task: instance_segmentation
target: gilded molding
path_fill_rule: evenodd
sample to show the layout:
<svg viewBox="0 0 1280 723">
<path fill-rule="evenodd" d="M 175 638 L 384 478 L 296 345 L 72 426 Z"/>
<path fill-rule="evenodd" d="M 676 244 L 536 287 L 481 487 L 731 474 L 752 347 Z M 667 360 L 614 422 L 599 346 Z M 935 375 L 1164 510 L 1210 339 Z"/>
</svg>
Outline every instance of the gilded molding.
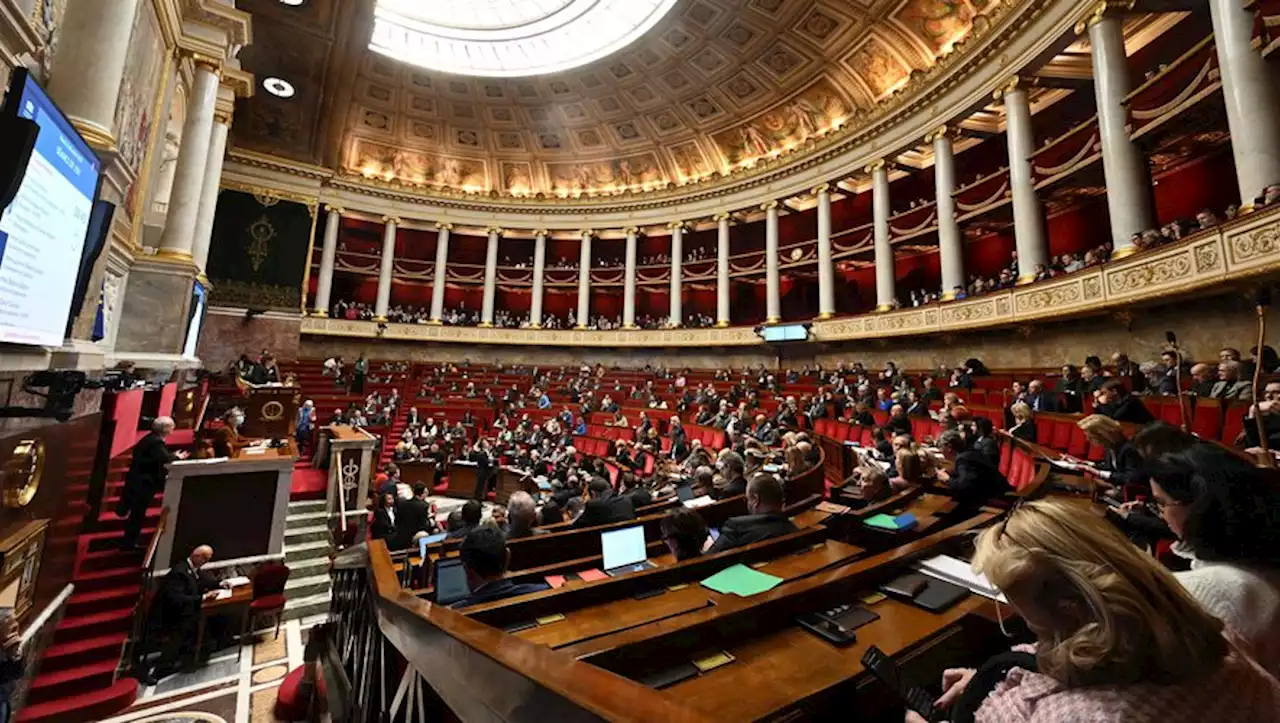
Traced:
<svg viewBox="0 0 1280 723">
<path fill-rule="evenodd" d="M 220 188 L 247 193 L 265 198 L 271 198 L 313 206 L 319 203 L 318 199 L 312 195 L 307 195 L 276 188 L 243 183 L 234 180 L 230 180 L 224 175 L 220 182 Z M 345 214 L 345 209 L 340 209 L 340 213 Z"/>
<path fill-rule="evenodd" d="M 667 224 L 667 228 L 673 231 L 677 229 L 683 230 L 686 226 L 686 222 L 682 221 L 672 221 Z"/>
</svg>

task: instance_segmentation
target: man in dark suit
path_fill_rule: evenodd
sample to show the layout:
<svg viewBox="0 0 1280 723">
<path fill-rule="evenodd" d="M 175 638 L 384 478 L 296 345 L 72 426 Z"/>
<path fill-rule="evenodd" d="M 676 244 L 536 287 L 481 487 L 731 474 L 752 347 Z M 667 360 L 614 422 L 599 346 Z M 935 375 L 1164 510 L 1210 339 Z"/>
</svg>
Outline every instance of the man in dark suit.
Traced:
<svg viewBox="0 0 1280 723">
<path fill-rule="evenodd" d="M 947 488 L 960 507 L 967 510 L 974 510 L 994 498 L 999 497 L 1011 489 L 1007 480 L 989 456 L 978 450 L 969 449 L 963 436 L 955 430 L 948 430 L 939 437 L 937 444 L 946 459 L 954 464 L 951 472 L 939 472 L 939 477 L 947 484 Z"/>
<path fill-rule="evenodd" d="M 200 569 L 213 557 L 213 549 L 206 544 L 193 549 L 189 557 L 170 569 L 161 580 L 151 607 L 151 622 L 154 630 L 166 635 L 159 660 L 152 671 L 143 670 L 138 678 L 145 684 L 154 685 L 158 679 L 176 671 L 183 651 L 190 650 L 194 644 L 203 601 L 214 598 L 219 582 Z M 192 651 L 198 656 L 200 651 Z"/>
<path fill-rule="evenodd" d="M 186 458 L 186 453 L 173 453 L 168 450 L 165 441 L 174 429 L 174 421 L 169 417 L 162 416 L 155 419 L 152 425 L 152 431 L 136 444 L 133 450 L 130 467 L 126 475 L 124 487 L 115 511 L 118 516 L 127 516 L 120 545 L 122 550 L 130 551 L 138 549 L 138 539 L 147 510 L 153 503 L 156 493 L 163 490 L 166 481 L 168 465 L 176 459 Z"/>
<path fill-rule="evenodd" d="M 781 483 L 772 474 L 759 474 L 751 479 L 746 491 L 747 515 L 729 518 L 721 528 L 720 536 L 707 552 L 712 554 L 791 533 L 798 529 L 783 512 L 784 494 Z"/>
<path fill-rule="evenodd" d="M 460 510 L 455 510 L 459 515 L 461 523 L 461 527 L 451 530 L 448 534 L 448 538 L 464 538 L 471 531 L 479 526 L 482 516 L 482 505 L 478 502 L 474 500 L 468 500 Z"/>
<path fill-rule="evenodd" d="M 493 460 L 490 455 L 487 441 L 479 440 L 467 458 L 476 465 L 476 477 L 475 500 L 484 500 L 487 496 L 490 480 L 490 474 Z"/>
<path fill-rule="evenodd" d="M 410 548 L 413 544 L 413 538 L 420 532 L 431 534 L 438 530 L 432 507 L 427 500 L 427 489 L 425 484 L 419 482 L 413 486 L 414 497 L 407 500 L 398 500 L 396 506 L 396 516 L 395 535 L 389 543 L 390 549 L 397 550 Z"/>
<path fill-rule="evenodd" d="M 1126 422 L 1138 424 L 1145 424 L 1154 420 L 1153 416 L 1140 399 L 1130 394 L 1121 381 L 1113 379 L 1104 383 L 1097 393 L 1097 401 L 1094 407 L 1095 413 L 1104 415 L 1120 422 Z"/>
<path fill-rule="evenodd" d="M 725 454 L 720 463 L 723 483 L 714 487 L 712 494 L 716 499 L 723 499 L 746 493 L 748 485 L 745 476 L 745 462 L 741 456 L 735 452 L 730 452 Z"/>
<path fill-rule="evenodd" d="M 494 525 L 484 525 L 468 533 L 461 545 L 459 555 L 465 569 L 471 594 L 451 607 L 462 608 L 549 589 L 546 583 L 526 583 L 518 584 L 504 577 L 510 558 L 504 533 Z"/>
<path fill-rule="evenodd" d="M 1057 406 L 1055 397 L 1052 393 L 1044 390 L 1042 381 L 1037 379 L 1030 382 L 1027 387 L 1027 392 L 1024 400 L 1031 408 L 1033 412 L 1055 412 Z"/>
<path fill-rule="evenodd" d="M 588 486 L 589 497 L 582 514 L 573 524 L 574 529 L 634 520 L 636 516 L 632 504 L 628 498 L 615 494 L 608 481 L 600 477 L 593 477 Z"/>
<path fill-rule="evenodd" d="M 370 534 L 373 539 L 381 539 L 385 541 L 391 550 L 399 549 L 394 546 L 397 538 L 397 526 L 398 518 L 395 492 L 384 492 L 377 496 L 379 504 L 374 512 L 370 530 Z"/>
</svg>

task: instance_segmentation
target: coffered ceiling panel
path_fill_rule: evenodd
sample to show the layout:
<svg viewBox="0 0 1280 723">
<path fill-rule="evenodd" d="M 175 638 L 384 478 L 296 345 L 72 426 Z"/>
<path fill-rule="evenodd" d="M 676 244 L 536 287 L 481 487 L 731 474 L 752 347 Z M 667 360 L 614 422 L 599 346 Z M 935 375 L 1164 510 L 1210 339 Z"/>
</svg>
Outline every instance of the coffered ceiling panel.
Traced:
<svg viewBox="0 0 1280 723">
<path fill-rule="evenodd" d="M 337 36 L 342 12 L 354 26 L 369 28 L 373 0 L 308 0 L 295 9 L 273 0 L 241 0 L 240 6 L 254 13 L 259 44 L 246 51 L 245 67 L 259 76 L 296 73 L 300 97 L 286 101 L 268 97 L 247 105 L 247 119 L 237 120 L 236 144 L 314 162 L 323 158 L 341 172 L 415 185 L 488 192 L 492 196 L 573 196 L 586 192 L 636 192 L 692 182 L 792 151 L 811 139 L 859 119 L 859 113 L 892 96 L 917 72 L 928 68 L 1011 4 L 1008 0 L 684 0 L 637 42 L 593 64 L 551 76 L 492 78 L 447 75 L 397 61 Z M 332 77 L 344 71 L 352 81 L 335 91 Z M 319 116 L 339 118 L 320 136 Z"/>
</svg>

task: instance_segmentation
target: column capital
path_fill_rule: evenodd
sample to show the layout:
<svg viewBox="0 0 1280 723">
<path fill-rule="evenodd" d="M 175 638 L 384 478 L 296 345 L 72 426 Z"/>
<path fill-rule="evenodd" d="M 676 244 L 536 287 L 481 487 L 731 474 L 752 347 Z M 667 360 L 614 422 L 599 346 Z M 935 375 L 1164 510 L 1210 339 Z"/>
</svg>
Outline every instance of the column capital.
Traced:
<svg viewBox="0 0 1280 723">
<path fill-rule="evenodd" d="M 485 232 L 489 235 L 495 235 L 500 236 L 504 234 L 505 230 L 500 227 L 488 227 Z"/>
<path fill-rule="evenodd" d="M 579 231 L 580 238 L 581 237 L 584 239 L 589 239 L 595 235 L 595 231 L 591 229 L 583 229 Z"/>
<path fill-rule="evenodd" d="M 400 217 L 389 215 L 384 215 L 380 218 L 384 224 L 389 224 L 400 225 L 401 221 Z"/>
<path fill-rule="evenodd" d="M 1027 90 L 1037 85 L 1037 79 L 1030 76 L 1014 75 L 1002 83 L 998 89 L 993 92 L 992 96 L 993 100 L 1000 100 L 1009 94 L 1019 90 Z"/>
<path fill-rule="evenodd" d="M 540 237 L 544 238 L 550 235 L 549 229 L 541 228 L 543 229 L 536 229 L 534 232 L 535 237 Z"/>
<path fill-rule="evenodd" d="M 1135 5 L 1136 0 L 1097 0 L 1086 12 L 1084 16 L 1074 25 L 1074 30 L 1077 35 L 1083 35 L 1087 33 L 1089 28 L 1109 17 L 1115 17 L 1132 11 Z"/>
<path fill-rule="evenodd" d="M 438 230 L 445 231 L 452 231 L 454 227 L 452 223 L 446 222 L 436 222 L 434 227 Z"/>
<path fill-rule="evenodd" d="M 887 168 L 887 164 L 886 159 L 880 158 L 868 164 L 863 168 L 864 172 L 870 174 Z"/>
<path fill-rule="evenodd" d="M 671 221 L 665 226 L 673 232 L 678 229 L 683 230 L 685 223 L 684 221 Z"/>
<path fill-rule="evenodd" d="M 180 49 L 180 57 L 187 58 L 191 60 L 197 69 L 203 69 L 214 74 L 220 81 L 222 77 L 223 60 L 218 58 L 187 49 Z"/>
<path fill-rule="evenodd" d="M 221 124 L 229 127 L 231 126 L 234 113 L 234 108 L 229 109 L 218 107 L 214 111 L 214 122 L 217 124 Z"/>
<path fill-rule="evenodd" d="M 811 190 L 811 194 L 815 196 L 825 194 L 829 194 L 831 189 L 831 184 L 827 183 L 823 183 L 816 186 Z"/>
<path fill-rule="evenodd" d="M 639 228 L 635 226 L 631 226 L 624 229 L 623 232 L 628 236 L 634 236 L 639 234 Z"/>
<path fill-rule="evenodd" d="M 776 210 L 780 203 L 776 200 L 771 200 L 761 204 L 760 209 L 767 211 Z"/>
<path fill-rule="evenodd" d="M 726 212 L 714 215 L 713 219 L 718 223 L 722 221 L 728 221 L 732 219 L 731 214 Z"/>
<path fill-rule="evenodd" d="M 345 214 L 346 212 L 345 208 L 337 205 L 331 204 L 325 204 L 326 210 L 330 213 L 336 214 L 340 216 Z"/>
<path fill-rule="evenodd" d="M 927 134 L 924 138 L 924 142 L 932 144 L 939 140 L 944 138 L 951 139 L 955 137 L 957 129 L 951 126 L 946 125 L 942 125 Z"/>
</svg>

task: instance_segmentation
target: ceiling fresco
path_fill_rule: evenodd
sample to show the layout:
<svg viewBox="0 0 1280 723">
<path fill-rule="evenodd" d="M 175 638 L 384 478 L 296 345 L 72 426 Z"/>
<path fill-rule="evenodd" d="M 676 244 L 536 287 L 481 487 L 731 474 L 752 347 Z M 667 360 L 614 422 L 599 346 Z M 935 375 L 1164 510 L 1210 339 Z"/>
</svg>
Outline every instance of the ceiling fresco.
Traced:
<svg viewBox="0 0 1280 723">
<path fill-rule="evenodd" d="M 308 0 L 296 9 L 272 0 L 240 0 L 239 6 L 255 14 L 256 43 L 244 51 L 244 67 L 259 76 L 291 73 L 299 95 L 286 101 L 261 93 L 244 102 L 234 130 L 236 146 L 327 166 L 344 173 L 426 189 L 446 188 L 496 196 L 547 197 L 635 193 L 698 182 L 804 149 L 806 142 L 859 123 L 861 116 L 949 54 L 963 52 L 964 39 L 982 35 L 1016 0 L 682 0 L 639 40 L 602 60 L 556 75 L 502 78 L 449 75 L 408 64 L 367 49 L 373 22 L 373 0 Z"/>
</svg>

